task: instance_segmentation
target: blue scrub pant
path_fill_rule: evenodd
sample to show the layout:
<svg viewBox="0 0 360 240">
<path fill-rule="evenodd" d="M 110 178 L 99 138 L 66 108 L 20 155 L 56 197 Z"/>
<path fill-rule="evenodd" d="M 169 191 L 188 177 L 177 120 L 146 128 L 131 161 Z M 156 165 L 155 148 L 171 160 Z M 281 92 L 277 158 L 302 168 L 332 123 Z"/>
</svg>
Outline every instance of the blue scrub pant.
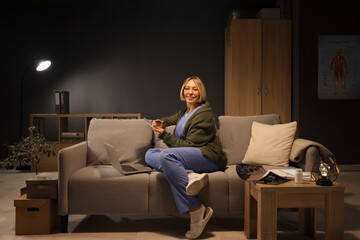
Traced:
<svg viewBox="0 0 360 240">
<path fill-rule="evenodd" d="M 191 172 L 204 173 L 218 171 L 219 169 L 213 161 L 204 156 L 199 148 L 191 147 L 180 147 L 178 148 L 169 148 L 164 150 L 153 148 L 148 150 L 145 156 L 145 162 L 155 169 L 164 173 L 170 185 L 179 213 L 182 214 L 201 205 L 200 200 L 195 196 L 191 196 L 186 193 L 186 187 L 188 183 L 188 177 L 187 173 Z"/>
</svg>

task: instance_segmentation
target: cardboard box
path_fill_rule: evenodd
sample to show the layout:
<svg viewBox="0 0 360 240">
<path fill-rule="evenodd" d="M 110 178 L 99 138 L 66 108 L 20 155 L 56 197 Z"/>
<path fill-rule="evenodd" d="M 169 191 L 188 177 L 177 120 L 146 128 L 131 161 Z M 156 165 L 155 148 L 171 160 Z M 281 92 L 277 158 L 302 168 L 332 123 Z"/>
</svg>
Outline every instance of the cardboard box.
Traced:
<svg viewBox="0 0 360 240">
<path fill-rule="evenodd" d="M 280 19 L 280 8 L 263 8 L 257 13 L 256 17 L 262 19 Z"/>
<path fill-rule="evenodd" d="M 27 190 L 26 188 L 27 198 L 44 198 L 57 199 L 58 185 L 58 173 L 56 172 L 43 172 L 45 173 L 40 173 L 36 176 L 33 177 L 26 180 Z"/>
<path fill-rule="evenodd" d="M 15 231 L 16 235 L 35 234 L 50 234 L 52 231 L 54 229 L 57 215 L 57 201 L 50 199 L 28 199 L 25 193 L 24 195 L 14 200 L 14 205 L 16 209 Z"/>
<path fill-rule="evenodd" d="M 292 1 L 290 0 L 276 0 L 276 7 L 279 8 L 280 8 L 281 15 L 281 19 L 291 19 L 292 17 Z"/>
</svg>

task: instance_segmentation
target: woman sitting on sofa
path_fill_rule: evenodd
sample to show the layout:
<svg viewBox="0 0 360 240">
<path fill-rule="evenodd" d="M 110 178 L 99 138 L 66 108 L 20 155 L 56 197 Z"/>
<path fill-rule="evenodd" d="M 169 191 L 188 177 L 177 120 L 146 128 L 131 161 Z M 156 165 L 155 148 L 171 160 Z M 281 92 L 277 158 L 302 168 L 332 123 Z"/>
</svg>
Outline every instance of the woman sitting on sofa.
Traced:
<svg viewBox="0 0 360 240">
<path fill-rule="evenodd" d="M 179 213 L 181 214 L 189 212 L 191 221 L 190 230 L 186 232 L 186 238 L 193 239 L 199 237 L 213 213 L 212 209 L 203 205 L 197 196 L 199 192 L 208 182 L 208 173 L 224 169 L 227 163 L 226 157 L 216 136 L 216 128 L 212 110 L 208 102 L 206 102 L 206 92 L 203 84 L 199 77 L 193 76 L 186 79 L 183 84 L 180 93 L 180 99 L 186 102 L 186 107 L 175 114 L 171 116 L 153 121 L 153 128 L 154 132 L 169 148 L 164 150 L 153 148 L 148 150 L 145 157 L 145 161 L 155 169 L 164 173 L 170 185 Z M 171 125 L 176 125 L 174 134 L 164 131 L 164 128 Z"/>
</svg>

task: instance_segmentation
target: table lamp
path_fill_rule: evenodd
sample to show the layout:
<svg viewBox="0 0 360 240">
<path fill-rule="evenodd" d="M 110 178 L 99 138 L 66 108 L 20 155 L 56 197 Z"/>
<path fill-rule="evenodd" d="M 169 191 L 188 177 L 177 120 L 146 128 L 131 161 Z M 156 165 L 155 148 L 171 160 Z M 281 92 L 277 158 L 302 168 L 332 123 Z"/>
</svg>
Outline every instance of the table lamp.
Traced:
<svg viewBox="0 0 360 240">
<path fill-rule="evenodd" d="M 326 160 L 320 157 L 319 157 L 314 165 L 313 169 L 311 173 L 312 179 L 315 180 L 317 185 L 324 186 L 331 186 L 333 182 L 337 179 L 337 177 L 340 173 L 338 166 L 333 158 L 329 157 Z"/>
</svg>

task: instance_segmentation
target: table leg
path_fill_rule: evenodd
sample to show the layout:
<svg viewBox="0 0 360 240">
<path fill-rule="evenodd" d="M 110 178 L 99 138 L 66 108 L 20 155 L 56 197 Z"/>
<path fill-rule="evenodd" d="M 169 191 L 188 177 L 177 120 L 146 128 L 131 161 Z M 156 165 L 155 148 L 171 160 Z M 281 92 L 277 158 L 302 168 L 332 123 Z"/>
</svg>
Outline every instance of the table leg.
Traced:
<svg viewBox="0 0 360 240">
<path fill-rule="evenodd" d="M 331 191 L 333 192 L 329 192 L 326 196 L 326 211 L 325 209 L 326 214 L 325 219 L 326 223 L 325 228 L 325 239 L 328 240 L 341 240 L 343 239 L 344 231 L 344 192 L 342 191 Z"/>
<path fill-rule="evenodd" d="M 257 233 L 258 240 L 277 240 L 277 200 L 275 191 L 260 191 L 257 197 L 258 211 L 257 215 L 258 220 Z"/>
<path fill-rule="evenodd" d="M 249 238 L 256 237 L 257 223 L 257 206 L 256 201 L 251 195 L 251 186 L 249 182 L 245 182 L 245 196 L 244 203 L 245 201 L 244 216 L 244 231 L 245 237 L 249 239 Z"/>
<path fill-rule="evenodd" d="M 305 235 L 313 237 L 315 236 L 316 228 L 316 209 L 314 208 L 299 208 L 299 232 Z"/>
</svg>

